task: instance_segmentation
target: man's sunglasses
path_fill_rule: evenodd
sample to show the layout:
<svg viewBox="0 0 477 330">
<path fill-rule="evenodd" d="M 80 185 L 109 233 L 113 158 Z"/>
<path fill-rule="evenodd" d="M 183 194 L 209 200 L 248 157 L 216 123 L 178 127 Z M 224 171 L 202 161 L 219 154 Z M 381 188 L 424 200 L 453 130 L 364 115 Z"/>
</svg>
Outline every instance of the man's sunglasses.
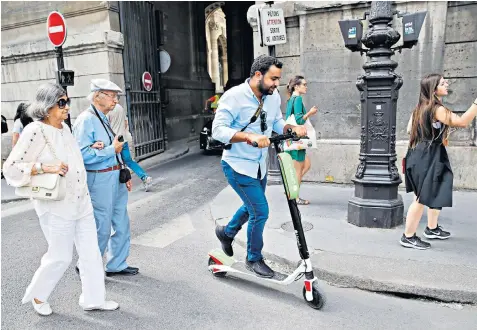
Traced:
<svg viewBox="0 0 477 330">
<path fill-rule="evenodd" d="M 260 126 L 261 124 L 261 131 L 264 132 L 268 129 L 267 123 L 266 122 L 267 116 L 267 112 L 263 111 L 260 114 L 261 121 Z"/>
<path fill-rule="evenodd" d="M 64 109 L 66 106 L 66 105 L 70 106 L 71 101 L 70 98 L 66 98 L 68 99 L 59 99 L 57 103 L 60 109 Z"/>
</svg>

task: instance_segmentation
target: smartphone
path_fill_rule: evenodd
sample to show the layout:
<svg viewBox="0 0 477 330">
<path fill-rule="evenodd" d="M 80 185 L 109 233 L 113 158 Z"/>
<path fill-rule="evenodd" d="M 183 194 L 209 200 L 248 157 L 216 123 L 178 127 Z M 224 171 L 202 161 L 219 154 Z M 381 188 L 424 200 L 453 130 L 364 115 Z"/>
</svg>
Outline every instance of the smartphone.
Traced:
<svg viewBox="0 0 477 330">
<path fill-rule="evenodd" d="M 122 135 L 119 135 L 118 138 L 119 143 L 120 142 L 124 142 L 124 139 Z"/>
</svg>

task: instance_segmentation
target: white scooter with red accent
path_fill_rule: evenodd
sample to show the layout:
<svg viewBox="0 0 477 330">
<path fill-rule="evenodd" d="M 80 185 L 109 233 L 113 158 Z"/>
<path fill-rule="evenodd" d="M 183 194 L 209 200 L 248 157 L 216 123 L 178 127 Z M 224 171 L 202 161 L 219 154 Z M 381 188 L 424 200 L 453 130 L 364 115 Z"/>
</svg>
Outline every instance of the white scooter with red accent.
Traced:
<svg viewBox="0 0 477 330">
<path fill-rule="evenodd" d="M 305 275 L 303 291 L 303 296 L 308 305 L 315 309 L 321 309 L 325 302 L 325 297 L 318 288 L 317 279 L 314 274 L 311 263 L 301 220 L 301 216 L 296 201 L 299 191 L 299 187 L 295 169 L 290 155 L 284 152 L 280 142 L 284 141 L 286 143 L 290 140 L 300 140 L 290 129 L 287 134 L 279 135 L 269 138 L 274 145 L 276 150 L 281 152 L 277 154 L 281 174 L 296 236 L 299 253 L 302 260 L 298 264 L 296 270 L 289 274 L 284 274 L 276 271 L 272 278 L 259 277 L 253 272 L 247 269 L 244 261 L 239 261 L 226 255 L 221 248 L 212 250 L 208 254 L 209 258 L 208 267 L 210 272 L 216 277 L 225 277 L 227 273 L 237 273 L 256 277 L 256 278 L 281 285 L 288 285 L 300 279 Z"/>
</svg>

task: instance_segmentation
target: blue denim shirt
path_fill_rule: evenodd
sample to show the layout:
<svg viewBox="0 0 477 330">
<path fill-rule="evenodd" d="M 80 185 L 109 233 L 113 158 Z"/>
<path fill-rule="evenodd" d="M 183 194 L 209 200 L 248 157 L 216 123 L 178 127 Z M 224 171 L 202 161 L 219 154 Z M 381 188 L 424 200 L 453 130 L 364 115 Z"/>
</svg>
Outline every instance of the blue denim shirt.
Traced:
<svg viewBox="0 0 477 330">
<path fill-rule="evenodd" d="M 110 140 L 109 136 L 111 136 L 111 140 L 115 140 L 113 136 L 109 131 L 107 132 L 95 114 L 90 111 L 93 111 L 91 106 L 90 108 L 82 112 L 75 121 L 73 127 L 73 134 L 76 139 L 82 154 L 83 159 L 86 170 L 99 170 L 118 165 L 114 148 Z M 102 141 L 105 147 L 101 150 L 90 148 L 96 141 Z M 107 117 L 102 112 L 98 110 L 100 116 L 104 122 L 109 124 Z M 118 154 L 119 159 L 121 160 L 120 155 Z"/>
<path fill-rule="evenodd" d="M 259 101 L 253 92 L 249 84 L 249 78 L 245 82 L 225 92 L 220 99 L 213 123 L 212 128 L 212 137 L 217 140 L 223 143 L 229 143 L 233 136 L 244 127 L 248 124 L 251 118 L 255 113 L 259 105 Z M 231 150 L 224 150 L 222 160 L 229 164 L 236 172 L 253 178 L 257 178 L 259 166 L 261 171 L 261 180 L 265 177 L 267 170 L 267 166 L 268 148 L 258 149 L 242 141 L 242 143 L 233 143 Z M 267 130 L 262 133 L 261 128 L 261 120 L 259 116 L 255 122 L 250 124 L 245 131 L 265 135 L 271 138 L 272 130 L 279 134 L 283 134 L 285 123 L 280 109 L 281 101 L 278 91 L 275 91 L 272 95 L 264 96 L 263 111 L 267 113 Z"/>
</svg>

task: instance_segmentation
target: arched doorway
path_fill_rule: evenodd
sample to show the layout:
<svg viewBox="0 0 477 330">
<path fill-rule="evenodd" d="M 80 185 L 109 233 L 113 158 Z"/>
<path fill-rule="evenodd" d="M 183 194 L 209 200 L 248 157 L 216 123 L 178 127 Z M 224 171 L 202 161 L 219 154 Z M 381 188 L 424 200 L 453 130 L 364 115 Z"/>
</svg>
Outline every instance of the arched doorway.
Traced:
<svg viewBox="0 0 477 330">
<path fill-rule="evenodd" d="M 204 13 L 206 18 L 207 68 L 212 81 L 216 87 L 216 92 L 221 92 L 228 81 L 233 86 L 243 82 L 249 75 L 250 68 L 253 61 L 253 31 L 247 20 L 247 11 L 255 2 L 244 2 L 228 1 L 226 2 L 212 2 L 205 6 Z"/>
<path fill-rule="evenodd" d="M 216 92 L 221 92 L 227 80 L 224 73 L 228 69 L 227 60 L 227 45 L 226 26 L 225 15 L 222 10 L 219 3 L 214 3 L 214 4 L 206 8 L 206 32 L 207 46 L 208 54 L 207 52 L 208 72 L 212 81 L 216 87 Z M 215 8 L 212 11 L 211 8 Z M 228 71 L 226 75 L 228 76 Z"/>
</svg>

